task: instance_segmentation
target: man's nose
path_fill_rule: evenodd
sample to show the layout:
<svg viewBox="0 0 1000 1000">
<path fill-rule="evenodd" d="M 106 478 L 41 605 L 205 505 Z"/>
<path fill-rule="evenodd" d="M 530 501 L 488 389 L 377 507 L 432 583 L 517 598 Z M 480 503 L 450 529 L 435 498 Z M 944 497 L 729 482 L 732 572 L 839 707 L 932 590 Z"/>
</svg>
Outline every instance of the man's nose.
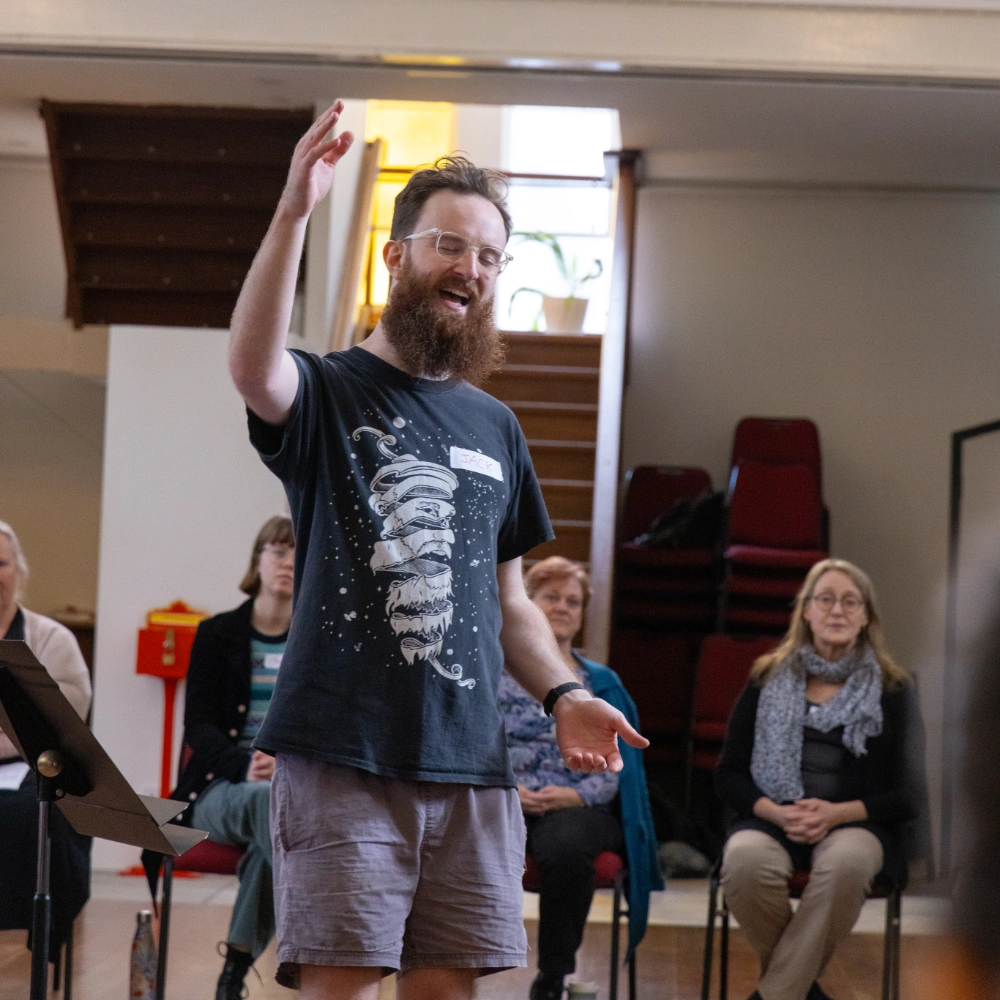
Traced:
<svg viewBox="0 0 1000 1000">
<path fill-rule="evenodd" d="M 478 251 L 473 247 L 469 247 L 468 251 L 456 262 L 455 270 L 460 276 L 473 281 L 478 280 L 480 274 L 478 256 Z"/>
</svg>

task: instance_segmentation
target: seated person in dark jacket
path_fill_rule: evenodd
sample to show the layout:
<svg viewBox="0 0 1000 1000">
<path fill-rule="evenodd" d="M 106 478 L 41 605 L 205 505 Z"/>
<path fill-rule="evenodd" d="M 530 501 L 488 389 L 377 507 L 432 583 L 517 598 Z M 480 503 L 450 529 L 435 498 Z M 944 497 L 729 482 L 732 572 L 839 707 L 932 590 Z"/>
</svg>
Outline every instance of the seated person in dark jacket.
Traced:
<svg viewBox="0 0 1000 1000">
<path fill-rule="evenodd" d="M 294 535 L 288 516 L 274 516 L 265 523 L 254 542 L 249 568 L 239 587 L 252 598 L 239 607 L 201 622 L 194 641 L 187 678 L 184 741 L 190 752 L 173 797 L 195 802 L 190 817 L 191 826 L 207 831 L 212 840 L 246 849 L 239 866 L 240 884 L 230 923 L 225 964 L 217 986 L 216 1000 L 238 1000 L 250 965 L 265 949 L 274 933 L 269 800 L 274 758 L 250 748 L 266 712 L 284 649 L 292 614 Z"/>
<path fill-rule="evenodd" d="M 849 933 L 878 872 L 902 882 L 906 877 L 899 825 L 916 817 L 923 797 L 923 730 L 913 685 L 886 648 L 871 581 L 856 565 L 830 558 L 812 567 L 797 597 L 789 631 L 775 651 L 756 661 L 748 684 L 733 712 L 716 775 L 717 792 L 739 819 L 724 848 L 721 879 L 728 904 L 760 958 L 763 973 L 753 997 L 768 1000 L 821 1000 L 825 995 L 816 983 L 838 942 Z M 810 881 L 793 915 L 786 883 L 794 868 L 810 868 Z"/>
<path fill-rule="evenodd" d="M 625 766 L 621 772 L 585 773 L 568 770 L 556 743 L 554 719 L 544 714 L 542 706 L 505 672 L 500 680 L 499 699 L 505 722 L 510 758 L 527 827 L 527 851 L 534 860 L 541 877 L 537 975 L 530 992 L 531 1000 L 558 1000 L 563 994 L 563 976 L 573 972 L 594 890 L 594 858 L 604 850 L 626 856 L 629 869 L 630 952 L 642 938 L 645 930 L 649 890 L 662 888 L 641 752 L 625 745 L 621 749 Z M 529 597 L 544 611 L 565 660 L 585 687 L 620 709 L 634 726 L 639 726 L 635 706 L 614 672 L 575 653 L 570 646 L 580 627 L 591 583 L 582 565 L 556 555 L 536 563 L 526 574 L 525 585 Z"/>
</svg>

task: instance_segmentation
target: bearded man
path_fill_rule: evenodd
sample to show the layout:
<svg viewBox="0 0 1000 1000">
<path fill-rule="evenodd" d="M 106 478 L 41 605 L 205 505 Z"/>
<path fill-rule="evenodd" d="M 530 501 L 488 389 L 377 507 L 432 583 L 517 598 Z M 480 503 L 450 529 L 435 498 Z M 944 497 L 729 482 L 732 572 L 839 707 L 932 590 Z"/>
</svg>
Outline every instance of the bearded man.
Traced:
<svg viewBox="0 0 1000 1000">
<path fill-rule="evenodd" d="M 384 259 L 393 282 L 382 320 L 363 345 L 322 357 L 284 349 L 308 216 L 331 187 L 335 165 L 353 142 L 349 132 L 327 139 L 343 107 L 337 101 L 299 141 L 276 214 L 245 282 L 231 323 L 230 372 L 247 405 L 251 442 L 286 488 L 295 527 L 295 610 L 281 671 L 255 747 L 276 757 L 271 797 L 279 982 L 301 988 L 303 1000 L 374 1000 L 384 973 L 398 970 L 400 1000 L 467 1000 L 478 975 L 526 964 L 521 891 L 525 833 L 496 694 L 503 666 L 556 717 L 559 746 L 569 766 L 587 771 L 620 770 L 617 735 L 636 746 L 648 745 L 619 712 L 581 687 L 561 657 L 545 618 L 524 593 L 520 557 L 552 534 L 523 436 L 511 411 L 472 385 L 500 364 L 500 340 L 492 321 L 493 293 L 511 226 L 499 177 L 455 156 L 414 174 L 398 197 Z"/>
</svg>

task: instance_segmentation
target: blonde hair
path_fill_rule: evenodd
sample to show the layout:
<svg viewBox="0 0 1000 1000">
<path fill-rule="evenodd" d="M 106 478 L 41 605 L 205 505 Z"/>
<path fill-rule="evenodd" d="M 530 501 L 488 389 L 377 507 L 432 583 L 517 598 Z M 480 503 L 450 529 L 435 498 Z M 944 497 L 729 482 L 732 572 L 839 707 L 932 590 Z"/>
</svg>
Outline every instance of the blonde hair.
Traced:
<svg viewBox="0 0 1000 1000">
<path fill-rule="evenodd" d="M 540 561 L 527 570 L 524 579 L 525 588 L 529 598 L 534 599 L 535 595 L 545 586 L 551 583 L 568 579 L 574 579 L 581 585 L 585 604 L 592 591 L 589 575 L 582 564 L 560 556 L 551 556 Z"/>
<path fill-rule="evenodd" d="M 21 600 L 29 574 L 29 568 L 17 536 L 12 527 L 6 522 L 0 520 L 0 535 L 4 536 L 9 540 L 12 550 L 17 571 L 17 582 L 15 590 L 15 602 Z"/>
<path fill-rule="evenodd" d="M 253 599 L 260 591 L 261 583 L 259 564 L 261 554 L 266 544 L 279 544 L 294 547 L 295 543 L 293 526 L 290 517 L 286 515 L 276 515 L 267 520 L 259 531 L 253 545 L 249 566 L 238 588 Z"/>
<path fill-rule="evenodd" d="M 886 688 L 897 688 L 909 682 L 910 674 L 895 662 L 888 650 L 876 604 L 874 590 L 871 580 L 859 567 L 845 560 L 830 558 L 816 563 L 809 571 L 796 597 L 788 631 L 776 649 L 756 659 L 750 674 L 751 681 L 759 685 L 765 684 L 779 665 L 795 653 L 801 646 L 813 643 L 813 634 L 804 614 L 806 605 L 811 599 L 816 586 L 821 578 L 830 571 L 837 571 L 847 576 L 858 589 L 863 598 L 868 622 L 859 633 L 858 644 L 870 647 L 882 670 L 883 683 Z"/>
</svg>

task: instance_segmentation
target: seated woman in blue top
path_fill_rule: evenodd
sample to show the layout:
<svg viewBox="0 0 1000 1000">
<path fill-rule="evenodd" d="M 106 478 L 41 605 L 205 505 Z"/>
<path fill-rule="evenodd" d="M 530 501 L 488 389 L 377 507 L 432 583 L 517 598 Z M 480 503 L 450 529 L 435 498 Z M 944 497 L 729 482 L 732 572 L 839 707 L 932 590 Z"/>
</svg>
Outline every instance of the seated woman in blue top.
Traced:
<svg viewBox="0 0 1000 1000">
<path fill-rule="evenodd" d="M 624 765 L 623 771 L 585 774 L 568 770 L 556 744 L 554 719 L 545 715 L 541 706 L 505 672 L 498 691 L 505 718 L 508 747 L 527 828 L 527 852 L 533 857 L 541 878 L 537 976 L 531 988 L 530 1000 L 555 1000 L 562 996 L 564 976 L 573 972 L 594 890 L 593 861 L 600 852 L 611 851 L 624 855 L 629 872 L 629 954 L 645 935 L 649 891 L 663 887 L 657 862 L 656 842 L 640 750 L 620 744 Z M 525 576 L 527 594 L 545 613 L 566 662 L 587 689 L 622 711 L 634 727 L 640 726 L 635 705 L 614 672 L 575 653 L 570 644 L 580 628 L 591 584 L 582 565 L 555 555 L 534 565 Z"/>
</svg>

